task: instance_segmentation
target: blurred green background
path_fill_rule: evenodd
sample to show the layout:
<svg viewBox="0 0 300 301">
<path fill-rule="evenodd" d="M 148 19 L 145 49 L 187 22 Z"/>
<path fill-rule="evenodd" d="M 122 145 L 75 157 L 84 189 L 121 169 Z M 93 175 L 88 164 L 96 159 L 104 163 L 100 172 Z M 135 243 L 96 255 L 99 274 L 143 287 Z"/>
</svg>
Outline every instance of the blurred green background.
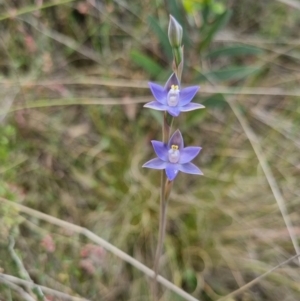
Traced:
<svg viewBox="0 0 300 301">
<path fill-rule="evenodd" d="M 204 149 L 194 161 L 205 174 L 201 177 L 179 174 L 175 182 L 169 206 L 165 251 L 162 259 L 161 274 L 200 300 L 210 301 L 232 292 L 296 253 L 277 202 L 282 200 L 286 207 L 284 217 L 290 220 L 296 243 L 300 237 L 299 189 L 300 169 L 300 89 L 300 2 L 295 0 L 236 1 L 192 0 L 145 1 L 111 0 L 53 1 L 5 0 L 0 2 L 0 196 L 89 229 L 148 266 L 152 267 L 157 240 L 159 213 L 159 171 L 141 169 L 142 164 L 154 156 L 150 139 L 161 139 L 161 113 L 141 107 L 153 98 L 147 85 L 148 80 L 164 83 L 171 73 L 172 52 L 166 35 L 170 13 L 182 24 L 184 33 L 185 65 L 182 81 L 184 85 L 201 84 L 201 90 L 194 100 L 207 108 L 180 115 L 173 126 L 182 130 L 186 145 L 201 145 Z M 8 250 L 8 240 L 13 237 L 16 241 L 15 250 L 34 281 L 45 286 L 93 300 L 151 300 L 149 281 L 143 274 L 85 239 L 0 203 L 0 272 L 18 276 L 18 271 Z M 300 301 L 300 279 L 299 266 L 296 260 L 277 270 L 240 295 L 227 300 L 246 301 Z M 14 291 L 0 283 L 0 295 L 3 300 L 22 300 Z M 184 300 L 162 287 L 163 300 Z"/>
</svg>

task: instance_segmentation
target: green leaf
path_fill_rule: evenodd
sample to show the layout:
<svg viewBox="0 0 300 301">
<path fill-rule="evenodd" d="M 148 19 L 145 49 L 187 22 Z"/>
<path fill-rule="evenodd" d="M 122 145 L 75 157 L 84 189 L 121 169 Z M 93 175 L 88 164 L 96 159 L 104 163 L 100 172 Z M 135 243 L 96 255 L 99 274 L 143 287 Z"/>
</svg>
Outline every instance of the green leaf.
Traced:
<svg viewBox="0 0 300 301">
<path fill-rule="evenodd" d="M 226 25 L 229 20 L 231 16 L 232 12 L 231 10 L 228 10 L 226 11 L 217 17 L 217 18 L 211 26 L 201 44 L 200 49 L 204 49 L 209 46 L 209 45 L 216 33 Z"/>
<path fill-rule="evenodd" d="M 206 25 L 208 23 L 208 19 L 210 14 L 211 5 L 208 3 L 204 3 L 203 5 L 202 12 L 201 10 L 203 20 Z"/>
<path fill-rule="evenodd" d="M 158 22 L 154 17 L 150 16 L 148 18 L 148 22 L 152 30 L 156 35 L 167 57 L 170 58 L 172 57 L 172 49 L 169 42 L 168 38 L 167 31 L 163 30 L 162 29 Z"/>
<path fill-rule="evenodd" d="M 260 48 L 252 46 L 246 45 L 235 45 L 237 46 L 222 47 L 210 52 L 206 55 L 206 58 L 214 58 L 224 56 L 231 57 L 245 55 L 258 55 L 264 53 L 264 51 Z"/>
<path fill-rule="evenodd" d="M 219 93 L 220 94 L 217 94 L 210 96 L 204 100 L 202 102 L 203 106 L 204 104 L 206 108 L 220 108 L 222 109 L 228 106 L 228 105 L 223 95 Z"/>
<path fill-rule="evenodd" d="M 217 14 L 222 14 L 225 10 L 226 9 L 224 4 L 219 2 L 215 2 L 217 3 L 212 3 L 212 11 Z"/>
<path fill-rule="evenodd" d="M 183 272 L 183 280 L 187 287 L 187 291 L 193 292 L 196 289 L 197 285 L 197 277 L 195 273 L 192 269 L 188 269 Z M 204 266 L 204 261 L 203 264 L 202 262 L 203 266 Z"/>
<path fill-rule="evenodd" d="M 184 20 L 182 12 L 181 7 L 179 7 L 178 2 L 175 0 L 168 0 L 169 10 L 172 16 L 183 26 Z"/>
<path fill-rule="evenodd" d="M 162 116 L 163 116 L 161 112 L 159 111 L 154 110 L 150 109 L 149 111 L 148 109 L 149 114 L 153 116 L 152 117 L 156 120 L 156 122 L 162 126 L 163 125 Z"/>
<path fill-rule="evenodd" d="M 196 79 L 200 81 L 204 81 L 207 79 L 211 78 L 217 81 L 242 80 L 240 79 L 246 78 L 246 77 L 257 73 L 261 70 L 261 66 L 248 67 L 250 66 L 236 66 L 238 67 L 233 67 L 207 72 L 209 73 L 202 74 Z"/>
<path fill-rule="evenodd" d="M 157 77 L 163 70 L 159 64 L 154 61 L 154 60 L 138 51 L 139 50 L 132 50 L 130 54 L 131 60 L 136 64 L 142 68 L 152 76 L 155 77 Z"/>
<path fill-rule="evenodd" d="M 203 121 L 208 115 L 209 108 L 214 108 L 225 109 L 229 106 L 228 105 L 223 95 L 223 94 L 218 93 L 210 96 L 204 99 L 201 97 L 200 103 L 204 105 L 205 105 L 205 109 L 190 111 L 192 112 L 187 112 L 186 115 L 187 116 L 182 125 L 182 130 L 186 130 L 192 127 L 192 126 L 199 125 L 201 121 Z"/>
<path fill-rule="evenodd" d="M 181 127 L 183 129 L 181 130 L 186 130 L 196 125 L 200 125 L 198 124 L 207 117 L 208 112 L 206 109 L 202 109 L 200 110 L 196 110 L 188 112 L 185 114 L 186 116 L 183 123 Z M 202 104 L 202 101 L 199 102 Z"/>
</svg>

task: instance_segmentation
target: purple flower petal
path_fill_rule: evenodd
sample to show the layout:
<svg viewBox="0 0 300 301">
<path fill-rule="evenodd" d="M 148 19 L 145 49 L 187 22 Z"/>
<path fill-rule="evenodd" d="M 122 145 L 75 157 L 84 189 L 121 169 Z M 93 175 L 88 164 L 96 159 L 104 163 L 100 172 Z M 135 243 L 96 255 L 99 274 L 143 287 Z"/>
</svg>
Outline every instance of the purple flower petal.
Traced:
<svg viewBox="0 0 300 301">
<path fill-rule="evenodd" d="M 154 140 L 151 141 L 155 152 L 159 159 L 163 160 L 164 161 L 168 161 L 168 150 L 166 145 L 162 142 Z"/>
<path fill-rule="evenodd" d="M 194 174 L 203 175 L 202 171 L 195 165 L 192 163 L 188 163 L 184 164 L 177 164 L 177 167 L 178 165 L 180 171 L 185 172 L 183 173 Z"/>
<path fill-rule="evenodd" d="M 193 160 L 199 153 L 202 148 L 200 147 L 184 147 L 180 152 L 180 158 L 178 163 L 180 164 L 184 164 L 189 162 Z"/>
<path fill-rule="evenodd" d="M 180 107 L 179 106 L 179 110 L 182 112 L 186 112 L 194 110 L 199 109 L 205 108 L 205 106 L 201 104 L 194 103 L 190 103 L 184 106 Z"/>
<path fill-rule="evenodd" d="M 178 85 L 176 86 L 180 87 L 180 83 L 175 73 L 173 73 L 168 80 L 165 85 L 164 89 L 167 93 L 170 90 L 172 85 Z"/>
<path fill-rule="evenodd" d="M 166 174 L 169 180 L 172 181 L 174 180 L 177 175 L 179 170 L 178 169 L 178 164 L 174 164 L 171 163 L 167 164 L 166 169 Z"/>
<path fill-rule="evenodd" d="M 171 137 L 168 143 L 167 149 L 170 149 L 172 145 L 176 145 L 178 146 L 180 151 L 184 148 L 184 144 L 181 132 L 178 130 L 177 129 Z"/>
<path fill-rule="evenodd" d="M 144 105 L 144 107 L 154 109 L 154 110 L 165 111 L 168 109 L 168 106 L 162 104 L 156 101 L 151 101 L 153 102 L 150 102 Z"/>
<path fill-rule="evenodd" d="M 150 82 L 148 84 L 153 95 L 158 102 L 162 104 L 166 104 L 167 92 L 166 94 L 165 88 L 157 84 Z"/>
<path fill-rule="evenodd" d="M 155 158 L 145 163 L 142 167 L 150 168 L 153 169 L 157 169 L 162 170 L 160 169 L 165 169 L 167 165 L 167 162 L 165 162 L 158 158 Z"/>
<path fill-rule="evenodd" d="M 167 106 L 167 109 L 168 113 L 174 117 L 175 117 L 179 116 L 180 112 L 180 109 L 177 107 L 175 107 Z"/>
<path fill-rule="evenodd" d="M 189 103 L 193 99 L 200 87 L 198 86 L 192 86 L 190 87 L 185 88 L 181 90 L 180 91 L 180 99 L 179 106 L 183 106 Z"/>
</svg>

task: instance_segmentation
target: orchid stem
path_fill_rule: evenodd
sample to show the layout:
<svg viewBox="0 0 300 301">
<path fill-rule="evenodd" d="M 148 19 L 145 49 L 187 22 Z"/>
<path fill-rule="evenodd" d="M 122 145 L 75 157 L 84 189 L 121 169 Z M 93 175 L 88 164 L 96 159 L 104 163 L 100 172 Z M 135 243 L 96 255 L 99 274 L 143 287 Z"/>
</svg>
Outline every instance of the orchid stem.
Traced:
<svg viewBox="0 0 300 301">
<path fill-rule="evenodd" d="M 161 191 L 160 210 L 160 217 L 159 228 L 158 241 L 153 269 L 155 274 L 153 287 L 153 291 L 154 299 L 156 299 L 157 293 L 157 275 L 158 277 L 160 259 L 165 235 L 166 223 L 167 203 L 167 202 L 164 197 L 165 193 L 165 188 L 166 176 L 163 170 L 161 177 L 161 180 L 163 184 L 162 187 Z"/>
<path fill-rule="evenodd" d="M 173 181 L 168 180 L 166 176 L 164 169 L 161 174 L 161 183 L 160 206 L 160 218 L 159 227 L 158 242 L 155 257 L 153 271 L 154 269 L 153 293 L 153 299 L 154 301 L 158 300 L 158 285 L 157 278 L 159 270 L 159 265 L 165 236 L 166 228 L 166 220 L 168 200 L 172 189 Z M 165 111 L 163 118 L 163 126 L 162 131 L 163 141 L 166 145 L 170 137 L 171 130 L 174 118 Z M 179 48 L 174 51 L 174 62 L 173 60 L 174 71 L 180 82 L 181 78 L 183 59 L 183 48 Z"/>
<path fill-rule="evenodd" d="M 154 300 L 158 300 L 157 295 L 158 294 L 157 287 L 158 281 L 157 283 L 157 278 L 159 270 L 159 266 L 163 245 L 165 236 L 166 228 L 166 221 L 168 200 L 169 198 L 173 182 L 174 181 L 169 181 L 166 177 L 165 172 L 162 172 L 161 180 L 162 182 L 161 196 L 160 207 L 160 213 L 159 232 L 158 241 L 153 269 L 155 274 L 154 278 L 153 287 L 153 294 Z"/>
<path fill-rule="evenodd" d="M 153 296 L 154 300 L 157 300 L 157 275 L 158 277 L 160 259 L 162 251 L 164 239 L 165 237 L 166 223 L 167 205 L 173 182 L 168 180 L 166 176 L 164 169 L 161 174 L 161 183 L 160 206 L 160 217 L 159 226 L 158 243 L 157 245 L 153 269 L 155 274 L 153 285 Z M 169 116 L 165 111 L 163 121 L 163 143 L 167 143 L 169 139 L 172 125 L 174 118 Z"/>
</svg>

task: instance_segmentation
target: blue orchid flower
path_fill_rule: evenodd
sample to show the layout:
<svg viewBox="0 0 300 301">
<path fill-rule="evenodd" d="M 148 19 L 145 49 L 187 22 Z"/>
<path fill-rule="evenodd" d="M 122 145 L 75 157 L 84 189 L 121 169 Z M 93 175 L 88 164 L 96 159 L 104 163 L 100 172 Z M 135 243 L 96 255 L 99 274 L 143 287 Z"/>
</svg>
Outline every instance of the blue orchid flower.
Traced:
<svg viewBox="0 0 300 301">
<path fill-rule="evenodd" d="M 186 88 L 180 89 L 180 83 L 175 73 L 173 73 L 165 84 L 165 88 L 155 83 L 149 82 L 149 86 L 153 95 L 156 100 L 148 103 L 143 106 L 151 109 L 162 111 L 167 111 L 171 115 L 175 117 L 179 116 L 180 112 L 185 112 L 205 108 L 203 105 L 191 102 L 192 98 L 193 99 L 200 87 L 198 86 L 191 86 Z"/>
<path fill-rule="evenodd" d="M 165 169 L 166 174 L 169 180 L 173 181 L 177 175 L 179 171 L 190 174 L 203 175 L 202 171 L 195 165 L 191 161 L 200 153 L 201 147 L 192 146 L 190 147 L 184 147 L 183 139 L 180 131 L 176 130 L 172 136 L 167 144 L 160 141 L 155 140 L 151 141 L 155 152 L 158 157 L 149 161 L 143 165 L 143 167 L 160 170 Z"/>
</svg>

